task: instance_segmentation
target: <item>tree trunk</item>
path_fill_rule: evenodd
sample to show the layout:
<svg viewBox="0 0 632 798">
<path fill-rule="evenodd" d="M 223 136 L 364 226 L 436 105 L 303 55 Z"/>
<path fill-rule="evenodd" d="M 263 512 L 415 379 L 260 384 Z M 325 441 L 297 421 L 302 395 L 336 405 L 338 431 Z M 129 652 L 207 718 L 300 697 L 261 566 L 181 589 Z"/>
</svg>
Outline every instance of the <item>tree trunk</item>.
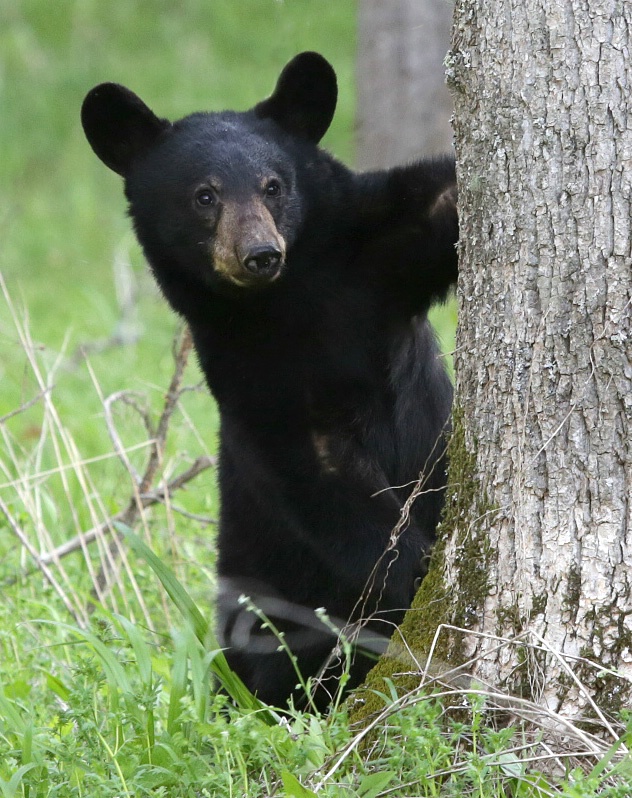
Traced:
<svg viewBox="0 0 632 798">
<path fill-rule="evenodd" d="M 451 5 L 447 0 L 360 0 L 358 12 L 358 55 L 357 59 L 358 131 L 356 164 L 360 169 L 382 168 L 400 164 L 418 157 L 448 152 L 452 145 L 450 121 L 452 105 L 445 79 L 443 60 L 449 45 Z"/>
<path fill-rule="evenodd" d="M 456 359 L 457 382 L 447 510 L 429 573 L 401 630 L 423 666 L 439 622 L 470 631 L 442 630 L 430 666 L 447 668 L 474 659 L 470 669 L 478 679 L 520 693 L 570 717 L 586 714 L 589 699 L 609 712 L 630 704 L 632 671 L 632 456 L 630 450 L 632 403 L 631 246 L 632 186 L 632 3 L 626 0 L 457 0 L 453 45 L 447 70 L 454 98 L 461 218 L 459 313 Z M 501 638 L 518 639 L 528 645 L 504 644 Z M 600 672 L 587 659 L 609 670 Z"/>
</svg>

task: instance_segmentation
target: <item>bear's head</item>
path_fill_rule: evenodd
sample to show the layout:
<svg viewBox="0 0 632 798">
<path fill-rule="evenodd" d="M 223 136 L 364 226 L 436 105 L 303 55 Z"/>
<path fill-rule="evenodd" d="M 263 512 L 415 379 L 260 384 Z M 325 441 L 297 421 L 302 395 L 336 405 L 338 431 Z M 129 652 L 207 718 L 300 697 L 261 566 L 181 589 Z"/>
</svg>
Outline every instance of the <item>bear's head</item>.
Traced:
<svg viewBox="0 0 632 798">
<path fill-rule="evenodd" d="M 306 200 L 298 185 L 298 170 L 313 161 L 319 141 L 329 127 L 336 106 L 337 90 L 335 73 L 329 63 L 317 53 L 307 52 L 295 56 L 282 71 L 272 95 L 247 112 L 197 113 L 173 123 L 156 116 L 142 100 L 125 87 L 111 83 L 100 84 L 87 94 L 82 107 L 82 123 L 87 139 L 100 160 L 125 179 L 125 189 L 136 232 L 155 275 L 168 295 L 168 287 L 183 278 L 201 287 L 262 287 L 276 280 L 283 271 L 287 249 L 291 246 L 300 226 Z"/>
</svg>

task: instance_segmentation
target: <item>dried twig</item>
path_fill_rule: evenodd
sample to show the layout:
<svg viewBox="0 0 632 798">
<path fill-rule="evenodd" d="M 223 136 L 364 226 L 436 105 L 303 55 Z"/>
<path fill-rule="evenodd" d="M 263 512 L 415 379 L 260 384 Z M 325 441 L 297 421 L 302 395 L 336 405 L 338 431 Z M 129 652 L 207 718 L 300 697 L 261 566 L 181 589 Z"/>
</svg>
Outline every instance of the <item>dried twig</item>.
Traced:
<svg viewBox="0 0 632 798">
<path fill-rule="evenodd" d="M 128 526 L 132 525 L 137 517 L 138 505 L 135 498 L 132 498 L 127 508 L 89 530 L 75 537 L 45 554 L 37 555 L 35 567 L 25 570 L 20 574 L 4 581 L 5 587 L 14 584 L 20 578 L 28 577 L 42 566 L 55 562 L 97 540 L 114 530 L 119 523 Z M 215 467 L 217 458 L 206 456 L 198 457 L 189 468 L 170 481 L 167 485 L 141 495 L 140 500 L 142 509 L 164 502 L 166 497 L 181 488 L 205 470 Z M 214 519 L 204 518 L 200 516 L 192 516 L 199 522 L 208 524 L 215 523 Z M 193 514 L 181 511 L 190 518 Z M 21 541 L 24 534 L 19 534 Z M 179 510 L 172 505 L 172 509 Z"/>
<path fill-rule="evenodd" d="M 156 477 L 163 456 L 169 424 L 183 390 L 182 379 L 192 347 L 192 338 L 189 328 L 184 329 L 175 353 L 175 368 L 170 384 L 166 393 L 163 407 L 151 445 L 148 461 L 142 476 L 133 468 L 127 456 L 115 426 L 110 408 L 115 400 L 121 400 L 131 404 L 128 394 L 120 393 L 114 395 L 104 402 L 108 431 L 116 452 L 132 480 L 133 494 L 126 509 L 116 517 L 116 521 L 126 526 L 132 526 L 145 507 L 163 500 L 169 495 L 170 485 L 176 490 L 199 473 L 215 463 L 211 458 L 199 458 L 189 470 L 175 479 L 168 485 L 156 491 L 152 491 L 151 487 Z M 115 570 L 121 545 L 121 536 L 110 519 L 99 528 L 110 533 L 111 539 L 106 551 L 106 557 L 95 580 L 92 597 L 96 599 L 107 586 Z M 139 410 L 138 405 L 132 404 L 143 418 L 146 428 L 151 431 L 152 426 L 147 414 Z M 100 535 L 97 531 L 94 540 Z"/>
<path fill-rule="evenodd" d="M 6 518 L 10 529 L 30 555 L 36 567 L 43 575 L 61 599 L 64 605 L 77 624 L 81 626 L 83 619 L 79 617 L 75 608 L 63 588 L 57 580 L 47 564 L 43 562 L 37 551 L 32 545 L 13 516 L 5 502 L 0 497 L 0 511 Z"/>
<path fill-rule="evenodd" d="M 19 407 L 0 417 L 0 424 L 4 423 L 11 418 L 20 414 L 39 402 L 52 388 L 48 387 L 41 390 L 33 397 Z"/>
<path fill-rule="evenodd" d="M 113 263 L 114 285 L 120 312 L 120 316 L 111 335 L 107 337 L 85 342 L 79 344 L 67 365 L 72 369 L 78 367 L 89 355 L 100 354 L 114 348 L 125 346 L 134 343 L 139 339 L 141 327 L 138 320 L 138 283 L 131 265 L 126 247 L 121 247 L 115 254 Z"/>
<path fill-rule="evenodd" d="M 175 348 L 175 369 L 165 396 L 163 407 L 157 425 L 153 425 L 148 411 L 128 392 L 119 392 L 102 400 L 107 428 L 113 444 L 114 455 L 120 460 L 131 477 L 132 493 L 124 509 L 59 546 L 50 548 L 43 539 L 45 553 L 41 553 L 42 545 L 34 547 L 6 503 L 0 500 L 0 513 L 6 515 L 10 528 L 30 557 L 31 562 L 17 574 L 4 580 L 5 587 L 40 571 L 60 596 L 66 608 L 78 623 L 87 622 L 87 616 L 76 596 L 74 601 L 56 577 L 51 565 L 60 570 L 62 558 L 81 549 L 90 567 L 87 546 L 108 536 L 110 541 L 101 553 L 101 566 L 99 572 L 89 571 L 93 582 L 92 601 L 86 612 L 92 612 L 96 601 L 102 601 L 112 577 L 118 569 L 119 560 L 126 564 L 126 557 L 117 525 L 133 526 L 146 508 L 159 503 L 167 504 L 172 511 L 186 513 L 171 504 L 171 496 L 204 471 L 216 465 L 216 459 L 207 455 L 199 457 L 188 467 L 164 484 L 155 485 L 162 462 L 170 422 L 181 394 L 190 388 L 181 384 L 192 346 L 192 340 L 189 331 L 185 330 Z M 114 419 L 112 409 L 116 402 L 123 402 L 133 407 L 142 419 L 149 438 L 143 445 L 151 447 L 143 473 L 136 472 L 129 458 L 130 447 L 126 447 L 120 437 Z M 51 388 L 40 375 L 31 356 L 32 364 L 40 386 L 38 395 L 0 420 L 1 422 L 27 409 L 42 398 L 48 411 L 56 418 L 50 396 Z M 77 466 L 80 461 L 70 439 L 67 435 L 64 440 L 72 459 L 71 469 L 80 478 Z M 32 352 L 27 329 L 20 328 L 16 317 L 16 325 L 26 352 Z M 82 488 L 87 496 L 94 492 L 82 479 Z M 60 466 L 49 473 L 59 473 L 63 476 L 64 466 Z M 199 522 L 214 523 L 212 519 L 196 517 Z M 38 471 L 37 480 L 41 479 L 47 472 Z"/>
</svg>

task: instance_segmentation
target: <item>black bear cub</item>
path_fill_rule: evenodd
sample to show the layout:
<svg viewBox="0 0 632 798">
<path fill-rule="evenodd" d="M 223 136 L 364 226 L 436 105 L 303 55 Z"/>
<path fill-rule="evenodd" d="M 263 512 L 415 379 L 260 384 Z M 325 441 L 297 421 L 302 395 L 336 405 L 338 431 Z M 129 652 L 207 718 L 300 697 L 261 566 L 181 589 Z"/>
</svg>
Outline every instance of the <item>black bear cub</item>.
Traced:
<svg viewBox="0 0 632 798">
<path fill-rule="evenodd" d="M 451 387 L 426 318 L 428 307 L 445 296 L 457 275 L 457 223 L 454 161 L 448 157 L 365 174 L 354 173 L 317 146 L 333 118 L 337 95 L 335 71 L 322 56 L 308 51 L 293 58 L 282 71 L 272 95 L 246 112 L 196 113 L 172 123 L 155 115 L 133 92 L 109 82 L 95 87 L 84 100 L 81 122 L 97 157 L 125 179 L 125 191 L 136 234 L 165 298 L 190 326 L 199 360 L 220 412 L 219 634 L 230 664 L 259 698 L 275 705 L 305 700 L 293 663 L 274 633 L 251 609 L 256 605 L 283 637 L 305 679 L 317 676 L 313 701 L 324 708 L 343 666 L 336 629 L 355 642 L 350 685 L 360 682 L 411 602 L 435 534 L 445 481 L 444 436 L 451 403 Z M 422 472 L 425 486 L 400 534 L 394 534 L 405 500 Z"/>
</svg>

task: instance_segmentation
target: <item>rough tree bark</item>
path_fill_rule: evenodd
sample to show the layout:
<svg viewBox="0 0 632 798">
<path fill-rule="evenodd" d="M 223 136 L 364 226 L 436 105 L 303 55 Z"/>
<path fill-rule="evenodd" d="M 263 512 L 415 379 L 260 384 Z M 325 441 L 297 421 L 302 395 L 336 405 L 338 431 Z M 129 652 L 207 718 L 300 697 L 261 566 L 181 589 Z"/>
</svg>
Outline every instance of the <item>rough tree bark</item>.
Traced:
<svg viewBox="0 0 632 798">
<path fill-rule="evenodd" d="M 452 131 L 450 125 L 452 103 L 445 81 L 443 61 L 449 45 L 452 3 L 447 0 L 360 0 L 358 8 L 358 47 L 357 66 L 358 118 L 356 163 L 360 169 L 383 168 L 403 163 L 423 155 L 442 154 L 452 147 Z"/>
<path fill-rule="evenodd" d="M 587 697 L 567 670 L 569 666 L 601 708 L 611 711 L 630 704 L 632 676 L 632 455 L 630 448 L 632 405 L 631 242 L 632 182 L 632 2 L 622 0 L 458 0 L 448 74 L 454 98 L 461 222 L 459 314 L 456 359 L 456 394 L 448 507 L 431 569 L 401 630 L 423 666 L 439 622 L 471 630 L 469 634 L 444 629 L 433 652 L 435 663 L 447 668 L 474 658 L 473 673 L 479 679 L 523 694 L 573 718 L 585 712 Z M 543 647 L 499 646 L 499 638 L 520 638 Z M 581 657 L 619 671 L 626 679 L 589 667 Z M 402 670 L 401 663 L 382 663 L 374 677 Z"/>
</svg>

